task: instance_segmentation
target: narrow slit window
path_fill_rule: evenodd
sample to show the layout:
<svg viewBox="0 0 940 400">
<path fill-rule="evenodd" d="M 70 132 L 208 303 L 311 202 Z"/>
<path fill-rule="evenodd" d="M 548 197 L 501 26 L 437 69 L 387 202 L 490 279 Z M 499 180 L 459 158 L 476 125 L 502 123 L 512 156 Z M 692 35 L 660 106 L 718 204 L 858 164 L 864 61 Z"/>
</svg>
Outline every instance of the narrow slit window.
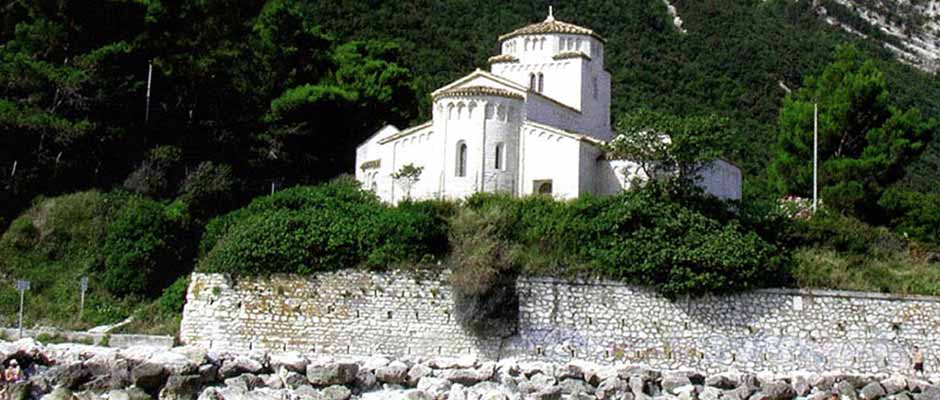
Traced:
<svg viewBox="0 0 940 400">
<path fill-rule="evenodd" d="M 539 73 L 538 76 L 538 87 L 537 91 L 540 93 L 542 93 L 544 89 L 544 75 L 541 73 Z"/>
<path fill-rule="evenodd" d="M 531 73 L 530 76 L 530 90 L 531 90 L 535 91 L 537 88 L 537 76 L 533 73 Z"/>
<path fill-rule="evenodd" d="M 504 159 L 503 161 L 504 153 L 504 143 L 497 143 L 494 153 L 494 167 L 498 170 L 502 170 L 504 166 Z"/>
<path fill-rule="evenodd" d="M 457 146 L 457 155 L 456 176 L 461 177 L 466 177 L 467 150 L 467 145 L 463 142 L 459 142 Z"/>
</svg>

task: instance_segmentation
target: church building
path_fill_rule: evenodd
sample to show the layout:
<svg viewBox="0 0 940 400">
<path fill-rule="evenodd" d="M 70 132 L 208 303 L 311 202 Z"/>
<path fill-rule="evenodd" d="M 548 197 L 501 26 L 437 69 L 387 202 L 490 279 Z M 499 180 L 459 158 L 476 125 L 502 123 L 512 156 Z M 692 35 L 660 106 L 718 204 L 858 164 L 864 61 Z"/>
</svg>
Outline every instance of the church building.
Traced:
<svg viewBox="0 0 940 400">
<path fill-rule="evenodd" d="M 601 146 L 613 138 L 610 120 L 611 76 L 604 66 L 604 39 L 592 30 L 555 19 L 550 11 L 545 21 L 526 26 L 499 37 L 500 54 L 489 59 L 490 71 L 477 70 L 433 92 L 432 119 L 422 124 L 402 130 L 390 125 L 381 129 L 357 148 L 356 176 L 365 189 L 372 190 L 383 200 L 394 203 L 407 198 L 422 199 L 436 198 L 451 199 L 463 198 L 478 192 L 497 192 L 515 195 L 548 194 L 560 199 L 569 199 L 588 194 L 609 195 L 623 190 L 642 175 L 630 160 L 607 160 Z M 703 170 L 698 183 L 708 192 L 722 198 L 740 199 L 741 194 L 741 171 L 723 160 L 717 160 Z M 395 180 L 392 175 L 408 164 L 423 168 L 417 181 L 411 186 Z"/>
</svg>

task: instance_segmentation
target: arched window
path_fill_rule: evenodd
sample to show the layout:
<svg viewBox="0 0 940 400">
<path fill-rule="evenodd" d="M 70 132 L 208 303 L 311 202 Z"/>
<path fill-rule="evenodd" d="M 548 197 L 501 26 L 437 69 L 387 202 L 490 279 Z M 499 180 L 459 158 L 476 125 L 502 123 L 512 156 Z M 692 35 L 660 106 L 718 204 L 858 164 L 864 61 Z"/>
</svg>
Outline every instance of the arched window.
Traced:
<svg viewBox="0 0 940 400">
<path fill-rule="evenodd" d="M 500 170 L 504 168 L 504 143 L 497 143 L 495 147 L 494 156 L 494 169 Z"/>
<path fill-rule="evenodd" d="M 456 177 L 466 177 L 467 152 L 467 145 L 463 141 L 459 141 L 457 145 L 456 162 Z"/>
<path fill-rule="evenodd" d="M 544 89 L 544 75 L 541 73 L 539 73 L 538 76 L 538 86 L 537 91 L 540 93 L 542 93 Z"/>
<path fill-rule="evenodd" d="M 537 88 L 537 78 L 535 74 L 534 73 L 530 73 L 530 90 L 531 90 L 535 91 Z"/>
</svg>

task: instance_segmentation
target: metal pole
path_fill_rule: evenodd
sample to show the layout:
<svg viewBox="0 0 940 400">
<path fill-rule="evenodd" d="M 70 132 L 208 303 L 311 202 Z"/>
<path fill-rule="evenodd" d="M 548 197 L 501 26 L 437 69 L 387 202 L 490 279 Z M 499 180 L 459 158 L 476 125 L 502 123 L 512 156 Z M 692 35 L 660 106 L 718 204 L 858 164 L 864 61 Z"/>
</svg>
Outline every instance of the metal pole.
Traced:
<svg viewBox="0 0 940 400">
<path fill-rule="evenodd" d="M 25 290 L 20 290 L 20 304 L 18 322 L 19 334 L 19 338 L 22 339 L 23 337 L 23 318 L 24 298 Z"/>
<path fill-rule="evenodd" d="M 817 211 L 818 203 L 818 104 L 814 103 L 814 126 L 813 149 L 813 198 L 812 209 L 814 213 Z"/>
<path fill-rule="evenodd" d="M 147 82 L 146 103 L 145 120 L 145 124 L 149 124 L 150 104 L 151 89 L 152 77 L 152 61 L 148 63 L 148 75 Z"/>
</svg>

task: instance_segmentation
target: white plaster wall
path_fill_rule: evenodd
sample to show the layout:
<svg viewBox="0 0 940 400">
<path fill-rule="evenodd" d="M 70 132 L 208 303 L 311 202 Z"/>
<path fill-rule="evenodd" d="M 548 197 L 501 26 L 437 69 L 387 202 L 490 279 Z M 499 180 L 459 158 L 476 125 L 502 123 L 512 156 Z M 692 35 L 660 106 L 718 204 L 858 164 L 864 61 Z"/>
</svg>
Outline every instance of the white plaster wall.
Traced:
<svg viewBox="0 0 940 400">
<path fill-rule="evenodd" d="M 581 133 L 581 115 L 579 112 L 561 107 L 547 99 L 538 95 L 529 93 L 526 97 L 525 108 L 525 116 L 526 120 L 572 132 Z"/>
<path fill-rule="evenodd" d="M 579 111 L 582 107 L 582 79 L 581 81 L 583 59 L 567 59 L 556 61 L 549 57 L 532 63 L 496 63 L 491 68 L 491 73 L 506 78 L 524 87 L 529 88 L 533 91 L 538 91 L 534 88 L 530 88 L 530 74 L 543 74 L 544 82 L 542 94 Z"/>
<path fill-rule="evenodd" d="M 639 169 L 639 165 L 633 161 L 623 160 L 603 160 L 596 160 L 595 194 L 600 196 L 613 195 L 621 192 L 626 189 L 630 188 L 635 177 L 645 181 L 645 174 Z"/>
<path fill-rule="evenodd" d="M 391 170 L 391 159 L 387 156 L 388 150 L 378 142 L 399 132 L 396 127 L 389 125 L 378 131 L 357 148 L 356 158 L 355 173 L 356 179 L 362 184 L 362 188 L 366 190 L 374 190 L 377 195 L 384 201 L 391 201 L 391 193 L 389 189 L 390 181 L 389 175 Z M 376 169 L 369 169 L 363 170 L 361 167 L 362 163 L 373 160 L 380 160 L 380 167 Z"/>
<path fill-rule="evenodd" d="M 552 180 L 553 192 L 553 197 L 560 199 L 569 199 L 576 198 L 580 193 L 580 162 L 581 146 L 579 140 L 530 125 L 523 125 L 522 130 L 522 178 L 519 192 L 523 195 L 534 194 L 534 182 L 540 180 Z"/>
<path fill-rule="evenodd" d="M 385 186 L 380 191 L 380 198 L 393 203 L 406 199 L 408 195 L 403 187 L 391 178 L 391 174 L 395 173 L 408 164 L 424 168 L 419 180 L 412 188 L 410 195 L 412 199 L 420 199 L 435 198 L 437 190 L 436 172 L 435 167 L 440 164 L 435 162 L 438 136 L 432 127 L 426 127 L 401 138 L 386 143 L 382 146 L 386 152 L 386 156 L 388 167 L 383 170 Z M 384 159 L 382 164 L 386 164 Z"/>
<path fill-rule="evenodd" d="M 438 99 L 435 103 L 435 107 L 440 107 L 440 117 L 443 121 L 435 123 L 443 126 L 444 138 L 442 143 L 443 167 L 443 193 L 445 198 L 462 198 L 481 191 L 513 191 L 518 167 L 518 130 L 522 120 L 523 102 L 519 100 L 496 96 L 475 96 L 471 97 L 447 97 Z M 460 142 L 466 143 L 468 151 L 465 177 L 457 176 L 458 146 Z M 506 166 L 500 170 L 495 169 L 495 147 L 497 143 L 504 143 Z M 465 112 L 459 112 L 461 105 L 464 105 Z M 489 107 L 490 113 L 487 119 L 487 112 Z"/>
<path fill-rule="evenodd" d="M 723 160 L 718 159 L 700 171 L 700 178 L 695 182 L 707 192 L 721 199 L 728 200 L 740 200 L 742 197 L 742 175 L 741 171 L 738 167 Z"/>
</svg>

